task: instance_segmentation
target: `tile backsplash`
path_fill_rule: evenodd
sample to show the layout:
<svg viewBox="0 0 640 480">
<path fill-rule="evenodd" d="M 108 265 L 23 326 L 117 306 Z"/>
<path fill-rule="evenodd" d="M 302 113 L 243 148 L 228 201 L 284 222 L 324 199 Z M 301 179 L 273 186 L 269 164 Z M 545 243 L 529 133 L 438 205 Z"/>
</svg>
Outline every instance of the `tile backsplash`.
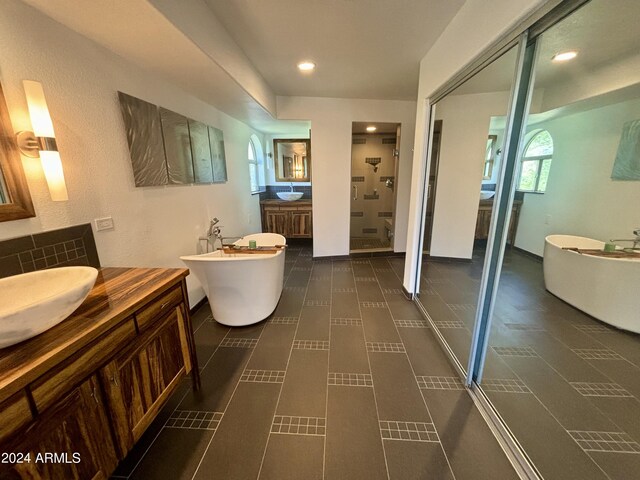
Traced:
<svg viewBox="0 0 640 480">
<path fill-rule="evenodd" d="M 56 230 L 0 241 L 0 278 L 33 271 L 56 267 L 84 265 L 99 268 L 100 263 L 91 226 L 89 223 Z"/>
<path fill-rule="evenodd" d="M 260 200 L 273 199 L 277 199 L 277 192 L 287 192 L 291 191 L 290 186 L 277 186 L 269 185 L 265 187 L 265 191 L 260 193 Z M 312 198 L 312 185 L 294 185 L 294 191 L 299 192 L 303 192 L 303 196 L 300 198 L 308 200 Z"/>
</svg>

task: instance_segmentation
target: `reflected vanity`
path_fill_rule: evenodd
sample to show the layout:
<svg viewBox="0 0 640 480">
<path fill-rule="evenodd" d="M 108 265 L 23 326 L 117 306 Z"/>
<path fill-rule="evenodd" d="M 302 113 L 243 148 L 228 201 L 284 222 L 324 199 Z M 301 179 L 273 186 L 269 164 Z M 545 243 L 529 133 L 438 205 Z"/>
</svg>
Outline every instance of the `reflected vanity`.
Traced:
<svg viewBox="0 0 640 480">
<path fill-rule="evenodd" d="M 311 151 L 309 139 L 274 139 L 274 158 L 276 181 L 281 182 L 309 182 L 311 178 Z"/>
</svg>

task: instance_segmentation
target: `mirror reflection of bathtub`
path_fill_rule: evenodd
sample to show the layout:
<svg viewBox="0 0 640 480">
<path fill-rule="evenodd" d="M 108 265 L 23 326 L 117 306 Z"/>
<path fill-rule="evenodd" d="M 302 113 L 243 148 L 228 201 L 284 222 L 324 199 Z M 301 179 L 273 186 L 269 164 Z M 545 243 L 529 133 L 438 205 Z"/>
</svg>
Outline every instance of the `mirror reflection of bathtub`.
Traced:
<svg viewBox="0 0 640 480">
<path fill-rule="evenodd" d="M 548 291 L 575 307 L 592 316 L 615 327 L 640 334 L 640 258 L 610 258 L 579 253 L 565 248 L 594 249 L 603 249 L 604 242 L 588 238 L 568 235 L 550 235 L 545 238 L 544 257 L 544 273 L 545 285 Z"/>
<path fill-rule="evenodd" d="M 217 322 L 229 326 L 241 326 L 253 324 L 265 319 L 275 310 L 283 289 L 285 249 L 281 249 L 274 254 L 226 254 L 219 250 L 210 253 L 180 257 L 201 283 L 209 302 L 213 317 Z M 255 240 L 258 246 L 286 245 L 286 238 L 279 234 L 267 233 L 261 233 L 244 236 L 233 245 L 248 246 L 250 240 Z"/>
</svg>

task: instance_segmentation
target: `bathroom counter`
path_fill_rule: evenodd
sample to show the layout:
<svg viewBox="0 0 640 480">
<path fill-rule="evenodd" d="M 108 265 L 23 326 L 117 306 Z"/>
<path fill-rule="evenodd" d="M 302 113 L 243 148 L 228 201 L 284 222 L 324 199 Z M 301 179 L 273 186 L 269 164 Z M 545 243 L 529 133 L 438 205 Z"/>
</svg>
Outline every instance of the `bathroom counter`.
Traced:
<svg viewBox="0 0 640 480">
<path fill-rule="evenodd" d="M 188 269 L 142 268 L 102 268 L 99 272 L 96 283 L 86 299 L 72 315 L 46 332 L 16 345 L 0 350 L 0 410 L 4 414 L 0 426 L 0 452 L 18 452 L 1 467 L 13 478 L 29 479 L 68 478 L 109 478 L 118 464 L 134 446 L 180 384 L 185 376 L 190 373 L 194 389 L 199 389 L 199 374 L 185 280 Z M 25 454 L 34 459 L 48 452 L 74 455 L 75 462 L 43 463 L 22 461 Z"/>
<path fill-rule="evenodd" d="M 81 306 L 69 317 L 51 329 L 26 341 L 0 350 L 0 403 L 51 369 L 76 353 L 128 318 L 141 306 L 160 291 L 165 290 L 181 282 L 189 273 L 188 269 L 142 268 L 101 268 L 95 285 Z"/>
<path fill-rule="evenodd" d="M 312 199 L 302 199 L 292 201 L 288 201 L 280 199 L 266 199 L 261 201 L 260 204 L 263 205 L 276 206 L 274 205 L 293 206 L 312 205 Z"/>
</svg>

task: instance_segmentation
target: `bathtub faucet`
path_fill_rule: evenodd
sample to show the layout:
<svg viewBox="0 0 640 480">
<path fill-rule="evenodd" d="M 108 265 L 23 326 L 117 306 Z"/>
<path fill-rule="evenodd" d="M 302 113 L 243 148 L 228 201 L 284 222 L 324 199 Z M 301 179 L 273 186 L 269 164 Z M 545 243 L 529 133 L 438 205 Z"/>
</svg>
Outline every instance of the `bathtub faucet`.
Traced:
<svg viewBox="0 0 640 480">
<path fill-rule="evenodd" d="M 633 239 L 617 239 L 611 240 L 612 243 L 623 242 L 630 242 L 633 244 L 632 248 L 633 250 L 640 249 L 640 228 L 638 228 L 633 231 L 634 236 L 636 237 Z"/>
<path fill-rule="evenodd" d="M 210 244 L 212 249 L 215 250 L 215 244 L 217 240 L 221 240 L 220 241 L 222 247 L 223 240 L 221 228 L 223 227 L 216 225 L 219 223 L 219 219 L 215 216 L 211 221 L 205 237 L 201 237 L 200 240 L 206 240 L 208 244 Z"/>
</svg>

